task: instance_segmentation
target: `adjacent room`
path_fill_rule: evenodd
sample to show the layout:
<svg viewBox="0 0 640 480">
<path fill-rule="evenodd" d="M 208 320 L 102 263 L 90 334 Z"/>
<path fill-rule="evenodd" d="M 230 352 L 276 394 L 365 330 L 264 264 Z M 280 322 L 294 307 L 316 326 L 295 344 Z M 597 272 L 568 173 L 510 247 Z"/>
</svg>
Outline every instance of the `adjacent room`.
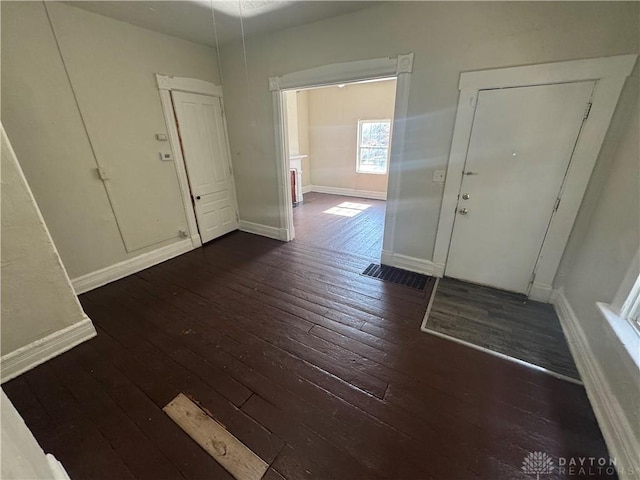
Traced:
<svg viewBox="0 0 640 480">
<path fill-rule="evenodd" d="M 396 96 L 396 78 L 383 78 L 349 83 L 287 91 L 283 92 L 286 132 L 291 183 L 292 206 L 296 241 L 335 251 L 357 255 L 377 260 L 381 255 L 389 168 L 391 153 L 391 136 Z"/>
<path fill-rule="evenodd" d="M 0 376 L 1 384 L 1 479 L 449 479 L 640 478 L 640 83 L 639 78 L 640 2 L 220 1 L 1 1 L 0 6 L 2 212 Z"/>
</svg>

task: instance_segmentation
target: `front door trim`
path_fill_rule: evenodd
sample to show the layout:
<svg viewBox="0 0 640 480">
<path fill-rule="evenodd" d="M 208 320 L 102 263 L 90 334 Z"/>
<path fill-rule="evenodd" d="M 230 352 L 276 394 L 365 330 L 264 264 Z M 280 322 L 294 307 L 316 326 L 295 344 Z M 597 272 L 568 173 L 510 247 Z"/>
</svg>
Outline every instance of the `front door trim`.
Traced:
<svg viewBox="0 0 640 480">
<path fill-rule="evenodd" d="M 461 73 L 459 85 L 460 94 L 440 213 L 433 258 L 439 272 L 444 272 L 451 240 L 458 196 L 471 133 L 474 114 L 479 91 L 484 89 L 517 87 L 596 80 L 596 84 L 592 99 L 592 105 L 588 120 L 584 124 L 573 154 L 561 196 L 561 202 L 550 223 L 549 230 L 542 247 L 535 272 L 535 279 L 529 294 L 531 299 L 548 302 L 551 294 L 553 281 L 610 122 L 626 78 L 630 74 L 637 59 L 637 54 L 607 57 L 469 72 Z"/>
</svg>

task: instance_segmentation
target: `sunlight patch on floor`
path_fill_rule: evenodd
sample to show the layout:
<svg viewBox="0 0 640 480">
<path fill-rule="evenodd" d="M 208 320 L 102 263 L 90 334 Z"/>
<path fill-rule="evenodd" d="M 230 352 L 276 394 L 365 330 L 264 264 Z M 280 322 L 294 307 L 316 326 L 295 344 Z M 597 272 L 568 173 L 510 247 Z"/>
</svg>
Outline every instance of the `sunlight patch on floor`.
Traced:
<svg viewBox="0 0 640 480">
<path fill-rule="evenodd" d="M 361 213 L 372 205 L 368 204 L 364 204 L 352 202 L 344 202 L 323 212 L 324 213 L 348 217 L 353 217 Z"/>
</svg>

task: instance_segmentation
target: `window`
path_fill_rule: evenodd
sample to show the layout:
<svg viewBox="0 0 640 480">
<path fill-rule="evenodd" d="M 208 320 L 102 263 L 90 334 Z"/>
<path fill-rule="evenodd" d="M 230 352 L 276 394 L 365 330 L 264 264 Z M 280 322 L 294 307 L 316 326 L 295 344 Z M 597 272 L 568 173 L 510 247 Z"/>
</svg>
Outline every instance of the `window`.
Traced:
<svg viewBox="0 0 640 480">
<path fill-rule="evenodd" d="M 636 281 L 625 301 L 620 309 L 620 316 L 624 318 L 637 325 L 640 319 L 640 275 L 636 280 Z"/>
<path fill-rule="evenodd" d="M 357 173 L 376 174 L 386 174 L 388 168 L 389 152 L 391 132 L 391 120 L 386 119 L 384 120 L 360 120 L 358 123 L 358 139 L 357 162 L 356 169 Z"/>
</svg>

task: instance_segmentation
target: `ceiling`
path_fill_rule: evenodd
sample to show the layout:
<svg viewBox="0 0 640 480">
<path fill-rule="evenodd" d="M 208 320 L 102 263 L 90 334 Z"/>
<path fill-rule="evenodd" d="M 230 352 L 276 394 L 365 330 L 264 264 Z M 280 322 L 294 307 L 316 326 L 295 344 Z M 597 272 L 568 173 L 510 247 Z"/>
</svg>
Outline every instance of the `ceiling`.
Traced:
<svg viewBox="0 0 640 480">
<path fill-rule="evenodd" d="M 64 2 L 83 9 L 145 28 L 175 36 L 206 45 L 215 46 L 215 39 L 211 6 L 214 7 L 216 29 L 219 45 L 242 38 L 241 17 L 246 37 L 275 31 L 294 26 L 304 24 L 370 7 L 378 1 L 316 1 L 254 0 L 221 1 L 199 0 L 155 1 L 70 1 Z"/>
</svg>

